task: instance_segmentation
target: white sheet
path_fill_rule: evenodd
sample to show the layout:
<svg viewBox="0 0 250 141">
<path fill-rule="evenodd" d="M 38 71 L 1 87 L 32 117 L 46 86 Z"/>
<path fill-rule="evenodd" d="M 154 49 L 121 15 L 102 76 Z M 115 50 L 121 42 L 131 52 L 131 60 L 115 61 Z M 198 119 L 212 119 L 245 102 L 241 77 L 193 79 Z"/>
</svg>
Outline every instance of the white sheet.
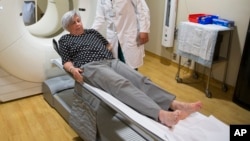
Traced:
<svg viewBox="0 0 250 141">
<path fill-rule="evenodd" d="M 187 118 L 186 119 L 181 121 L 175 126 L 171 128 L 169 128 L 145 116 L 140 114 L 115 98 L 111 95 L 97 88 L 91 86 L 87 84 L 83 84 L 86 86 L 94 90 L 98 93 L 98 97 L 102 99 L 104 102 L 113 107 L 119 108 L 119 110 L 120 110 L 130 118 L 145 128 L 159 137 L 166 141 L 221 141 L 229 141 L 229 126 L 220 121 L 213 116 L 211 116 L 207 117 L 197 112 L 191 115 Z"/>
<path fill-rule="evenodd" d="M 230 30 L 230 28 L 225 27 L 211 24 L 205 25 L 189 22 L 181 22 L 179 27 L 178 38 L 177 53 L 181 55 L 182 56 L 189 58 L 199 63 L 208 67 L 211 67 L 213 59 L 213 57 L 215 46 L 217 40 L 217 36 L 219 31 L 223 31 Z"/>
</svg>

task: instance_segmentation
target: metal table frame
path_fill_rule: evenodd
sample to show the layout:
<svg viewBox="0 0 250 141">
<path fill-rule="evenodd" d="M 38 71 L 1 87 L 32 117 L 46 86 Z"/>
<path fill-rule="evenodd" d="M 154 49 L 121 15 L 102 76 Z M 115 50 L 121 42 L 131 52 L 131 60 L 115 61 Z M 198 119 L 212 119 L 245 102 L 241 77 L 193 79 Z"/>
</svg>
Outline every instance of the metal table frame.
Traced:
<svg viewBox="0 0 250 141">
<path fill-rule="evenodd" d="M 228 66 L 228 62 L 231 48 L 232 41 L 233 31 L 234 28 L 230 28 L 227 30 L 217 31 L 220 32 L 229 32 L 229 36 L 227 46 L 226 56 L 224 57 L 219 56 L 220 58 L 216 61 L 212 61 L 212 64 L 210 68 L 205 66 L 203 66 L 209 69 L 208 79 L 207 80 L 205 91 L 205 95 L 209 98 L 213 97 L 212 96 L 212 94 L 210 90 L 209 91 L 210 80 L 212 69 L 213 64 L 223 62 L 225 62 L 224 74 L 223 79 L 222 85 L 222 89 L 225 93 L 228 89 L 228 87 L 226 83 L 226 79 Z M 178 70 L 175 78 L 178 83 L 182 83 L 183 81 L 180 77 L 181 61 L 182 56 L 180 55 L 179 54 L 178 69 Z M 195 61 L 194 62 L 194 69 L 193 76 L 196 80 L 198 78 L 198 74 L 196 70 L 196 65 L 197 65 Z"/>
</svg>

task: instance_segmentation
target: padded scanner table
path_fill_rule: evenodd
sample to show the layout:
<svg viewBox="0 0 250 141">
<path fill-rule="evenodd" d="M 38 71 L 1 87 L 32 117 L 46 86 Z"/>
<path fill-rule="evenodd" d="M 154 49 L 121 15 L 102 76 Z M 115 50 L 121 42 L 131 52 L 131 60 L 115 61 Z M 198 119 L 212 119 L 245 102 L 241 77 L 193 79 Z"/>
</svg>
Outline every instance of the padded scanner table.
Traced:
<svg viewBox="0 0 250 141">
<path fill-rule="evenodd" d="M 94 108 L 98 108 L 97 113 L 98 140 L 105 141 L 115 140 L 116 141 L 121 141 L 125 140 L 132 141 L 138 141 L 155 140 L 159 141 L 164 140 L 159 137 L 143 127 L 139 124 L 135 122 L 132 118 L 127 115 L 116 106 L 109 101 L 102 97 L 98 97 L 102 91 L 98 90 L 87 84 L 82 85 L 74 81 L 71 76 L 67 74 L 49 79 L 43 82 L 43 94 L 44 98 L 49 104 L 52 107 L 65 119 L 65 121 L 69 123 L 69 120 L 71 109 L 76 91 L 75 89 L 79 89 L 79 87 L 82 89 L 80 95 L 87 95 L 85 94 L 91 95 L 92 98 L 88 100 L 90 103 L 96 100 L 99 106 Z M 55 64 L 59 65 L 60 59 L 58 60 L 53 60 Z M 108 95 L 112 97 L 109 93 Z M 97 92 L 100 91 L 100 93 Z"/>
<path fill-rule="evenodd" d="M 82 85 L 74 81 L 70 75 L 64 75 L 48 79 L 43 84 L 43 94 L 44 98 L 65 120 L 65 121 L 69 123 L 69 119 L 71 112 L 75 93 L 76 94 L 81 96 L 88 95 L 88 101 L 97 112 L 97 124 L 98 132 L 97 141 L 125 141 L 123 140 L 131 141 L 201 141 L 199 140 L 208 141 L 229 141 L 229 126 L 220 121 L 211 115 L 207 117 L 203 115 L 198 112 L 194 113 L 184 120 L 179 121 L 179 123 L 173 127 L 169 128 L 145 116 L 140 114 L 124 104 L 115 98 L 111 95 L 101 90 L 91 86 L 85 83 Z M 60 59 L 53 60 L 54 64 L 60 63 Z M 81 136 L 80 132 L 73 128 L 79 136 Z"/>
</svg>

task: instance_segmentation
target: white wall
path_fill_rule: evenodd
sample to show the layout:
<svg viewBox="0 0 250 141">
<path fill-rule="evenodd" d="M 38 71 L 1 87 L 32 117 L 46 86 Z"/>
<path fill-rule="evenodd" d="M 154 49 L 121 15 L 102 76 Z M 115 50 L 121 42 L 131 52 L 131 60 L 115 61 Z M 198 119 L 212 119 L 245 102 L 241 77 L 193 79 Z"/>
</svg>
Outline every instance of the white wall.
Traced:
<svg viewBox="0 0 250 141">
<path fill-rule="evenodd" d="M 250 16 L 250 0 L 190 0 L 178 0 L 178 9 L 176 23 L 177 29 L 180 22 L 188 20 L 188 15 L 194 13 L 203 13 L 219 15 L 222 18 L 230 19 L 235 21 L 236 27 L 233 34 L 233 38 L 232 42 L 231 53 L 229 59 L 229 65 L 227 70 L 228 74 L 226 78 L 226 83 L 232 86 L 235 86 L 242 53 L 244 46 L 246 34 Z M 150 41 L 146 45 L 146 50 L 166 58 L 172 59 L 172 54 L 175 50 L 175 45 L 171 48 L 166 48 L 162 47 L 161 42 L 162 29 L 164 12 L 164 8 L 165 0 L 146 0 L 147 3 L 150 9 L 151 19 L 151 26 Z M 225 68 L 224 65 L 214 65 L 213 68 L 212 74 L 215 79 L 222 81 Z"/>
</svg>

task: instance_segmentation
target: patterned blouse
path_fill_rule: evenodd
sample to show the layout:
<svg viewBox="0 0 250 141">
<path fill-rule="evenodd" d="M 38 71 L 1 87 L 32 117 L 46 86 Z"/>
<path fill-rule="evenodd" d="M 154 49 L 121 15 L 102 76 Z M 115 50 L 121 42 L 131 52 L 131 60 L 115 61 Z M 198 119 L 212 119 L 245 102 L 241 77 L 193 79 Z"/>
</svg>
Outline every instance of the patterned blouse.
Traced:
<svg viewBox="0 0 250 141">
<path fill-rule="evenodd" d="M 80 66 L 93 61 L 97 61 L 107 59 L 112 59 L 114 58 L 111 51 L 108 50 L 106 46 L 108 42 L 99 32 L 93 29 L 85 29 L 83 34 L 79 35 L 75 35 L 67 34 L 62 36 L 59 41 L 59 52 L 62 58 L 62 64 L 67 63 L 65 62 L 71 61 L 75 67 L 80 67 Z"/>
</svg>

